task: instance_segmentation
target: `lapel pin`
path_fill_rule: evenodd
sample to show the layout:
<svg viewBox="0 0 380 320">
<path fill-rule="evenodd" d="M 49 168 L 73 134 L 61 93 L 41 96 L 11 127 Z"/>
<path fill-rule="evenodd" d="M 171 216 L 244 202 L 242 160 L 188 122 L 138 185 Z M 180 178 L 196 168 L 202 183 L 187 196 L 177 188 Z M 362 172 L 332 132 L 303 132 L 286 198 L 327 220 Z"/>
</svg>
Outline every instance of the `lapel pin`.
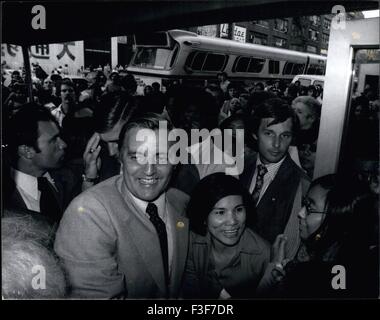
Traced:
<svg viewBox="0 0 380 320">
<path fill-rule="evenodd" d="M 185 226 L 184 222 L 180 221 L 178 221 L 177 224 L 177 228 L 183 228 Z"/>
</svg>

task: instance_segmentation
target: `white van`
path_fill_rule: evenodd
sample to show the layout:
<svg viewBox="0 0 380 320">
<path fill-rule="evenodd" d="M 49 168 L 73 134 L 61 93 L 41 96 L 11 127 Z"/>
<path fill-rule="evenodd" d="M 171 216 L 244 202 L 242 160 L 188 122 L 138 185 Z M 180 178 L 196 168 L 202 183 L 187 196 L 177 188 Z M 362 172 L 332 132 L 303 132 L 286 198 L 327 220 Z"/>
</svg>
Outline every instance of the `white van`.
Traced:
<svg viewBox="0 0 380 320">
<path fill-rule="evenodd" d="M 323 89 L 324 85 L 324 80 L 325 76 L 321 75 L 308 75 L 300 74 L 302 75 L 297 75 L 293 78 L 292 83 L 294 83 L 297 81 L 299 81 L 301 85 L 301 86 L 305 86 L 307 87 L 311 85 L 321 85 Z"/>
</svg>

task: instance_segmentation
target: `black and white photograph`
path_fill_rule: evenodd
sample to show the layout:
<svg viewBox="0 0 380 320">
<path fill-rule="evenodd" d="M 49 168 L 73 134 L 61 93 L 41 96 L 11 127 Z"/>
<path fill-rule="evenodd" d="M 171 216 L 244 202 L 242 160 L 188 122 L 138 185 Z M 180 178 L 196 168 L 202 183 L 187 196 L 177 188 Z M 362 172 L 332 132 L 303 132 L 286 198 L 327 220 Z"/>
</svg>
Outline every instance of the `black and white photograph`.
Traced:
<svg viewBox="0 0 380 320">
<path fill-rule="evenodd" d="M 237 310 L 239 302 L 291 300 L 379 300 L 379 176 L 380 64 L 379 1 L 286 1 L 282 0 L 208 1 L 47 1 L 1 2 L 1 196 L 2 300 L 100 300 L 145 301 L 139 311 L 143 316 L 134 319 L 243 319 Z"/>
</svg>

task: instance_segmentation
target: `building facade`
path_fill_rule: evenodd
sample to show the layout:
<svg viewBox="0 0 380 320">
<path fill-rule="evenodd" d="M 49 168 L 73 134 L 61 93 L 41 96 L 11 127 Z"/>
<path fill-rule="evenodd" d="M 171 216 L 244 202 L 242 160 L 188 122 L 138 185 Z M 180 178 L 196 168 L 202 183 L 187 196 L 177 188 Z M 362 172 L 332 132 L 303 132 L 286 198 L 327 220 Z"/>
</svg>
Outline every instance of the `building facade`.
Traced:
<svg viewBox="0 0 380 320">
<path fill-rule="evenodd" d="M 207 26 L 189 28 L 189 30 L 202 35 L 225 38 L 243 42 L 252 43 L 288 49 L 297 51 L 315 53 L 313 54 L 327 55 L 328 46 L 331 23 L 334 15 L 330 15 L 283 18 L 279 18 L 267 20 L 258 20 Z M 346 13 L 347 20 L 364 18 L 362 12 Z M 230 28 L 233 28 L 234 32 L 230 32 Z"/>
</svg>

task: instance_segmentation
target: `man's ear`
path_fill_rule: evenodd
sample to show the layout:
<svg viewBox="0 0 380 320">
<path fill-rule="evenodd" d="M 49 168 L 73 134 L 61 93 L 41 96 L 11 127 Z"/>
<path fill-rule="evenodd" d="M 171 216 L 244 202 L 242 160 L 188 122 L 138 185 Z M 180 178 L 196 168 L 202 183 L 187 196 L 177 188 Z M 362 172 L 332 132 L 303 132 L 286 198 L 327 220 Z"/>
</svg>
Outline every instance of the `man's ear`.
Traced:
<svg viewBox="0 0 380 320">
<path fill-rule="evenodd" d="M 20 145 L 18 148 L 18 154 L 20 158 L 31 159 L 33 158 L 36 152 L 34 148 L 26 145 Z"/>
</svg>

